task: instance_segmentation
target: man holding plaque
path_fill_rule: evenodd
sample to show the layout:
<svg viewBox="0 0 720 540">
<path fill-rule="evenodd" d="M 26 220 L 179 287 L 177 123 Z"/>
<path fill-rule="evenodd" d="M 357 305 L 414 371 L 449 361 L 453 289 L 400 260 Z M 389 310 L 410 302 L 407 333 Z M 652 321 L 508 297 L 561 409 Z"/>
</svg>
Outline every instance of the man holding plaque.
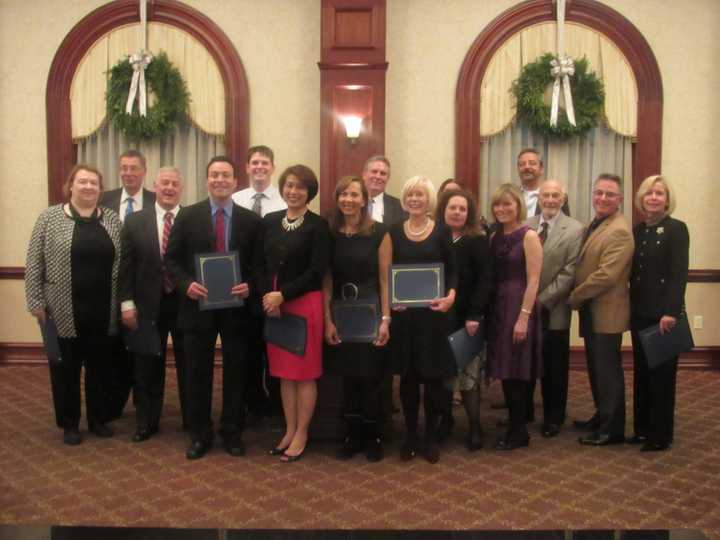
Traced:
<svg viewBox="0 0 720 540">
<path fill-rule="evenodd" d="M 161 167 L 158 172 L 154 184 L 156 199 L 155 204 L 128 217 L 122 230 L 122 251 L 119 282 L 122 322 L 128 332 L 134 332 L 140 342 L 138 350 L 134 350 L 134 394 L 136 399 L 137 427 L 131 441 L 140 442 L 147 440 L 158 431 L 164 396 L 166 352 L 168 335 L 172 334 L 179 397 L 184 429 L 187 427 L 187 406 L 185 396 L 184 348 L 182 331 L 177 327 L 178 292 L 165 267 L 164 259 L 174 221 L 180 209 L 179 204 L 183 189 L 180 171 L 174 167 Z M 154 347 L 143 347 L 143 343 L 154 341 Z M 157 347 L 159 338 L 159 353 L 149 349 Z"/>
<path fill-rule="evenodd" d="M 222 412 L 219 433 L 223 440 L 225 450 L 232 456 L 244 456 L 245 448 L 241 436 L 244 427 L 245 379 L 249 321 L 248 305 L 240 301 L 249 296 L 250 286 L 242 277 L 253 275 L 252 259 L 261 221 L 256 214 L 235 204 L 231 197 L 237 185 L 235 166 L 228 157 L 218 156 L 211 159 L 207 168 L 207 186 L 209 198 L 181 210 L 171 233 L 167 253 L 167 266 L 178 288 L 184 295 L 179 305 L 178 325 L 184 332 L 184 341 L 187 358 L 187 395 L 189 428 L 191 444 L 185 456 L 189 459 L 202 458 L 213 444 L 213 426 L 211 417 L 214 355 L 217 336 L 221 336 L 222 348 L 223 378 Z M 221 298 L 216 300 L 217 305 L 230 307 L 214 309 L 209 295 L 213 279 L 225 279 L 229 276 L 205 276 L 208 280 L 202 283 L 204 277 L 197 275 L 196 265 L 199 254 L 211 258 L 227 254 L 227 259 L 233 260 L 234 252 L 238 254 L 240 269 L 240 276 L 228 291 L 220 291 Z"/>
</svg>

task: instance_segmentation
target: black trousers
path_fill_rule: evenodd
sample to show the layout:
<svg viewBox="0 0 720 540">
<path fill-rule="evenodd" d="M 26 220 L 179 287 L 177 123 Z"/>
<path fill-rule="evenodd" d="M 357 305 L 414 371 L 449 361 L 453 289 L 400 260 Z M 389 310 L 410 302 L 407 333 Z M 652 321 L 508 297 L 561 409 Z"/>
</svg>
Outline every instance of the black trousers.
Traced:
<svg viewBox="0 0 720 540">
<path fill-rule="evenodd" d="M 163 294 L 156 322 L 161 344 L 161 356 L 155 356 L 135 355 L 134 368 L 134 378 L 135 382 L 133 390 L 136 401 L 137 427 L 140 430 L 154 430 L 158 428 L 164 400 L 166 364 L 166 355 L 168 336 L 172 335 L 179 398 L 181 411 L 183 428 L 187 428 L 188 424 L 187 411 L 184 338 L 183 332 L 177 326 L 177 307 L 178 301 L 177 292 L 170 294 Z"/>
<path fill-rule="evenodd" d="M 584 337 L 590 383 L 593 398 L 596 410 L 595 416 L 599 422 L 598 432 L 612 436 L 624 436 L 625 424 L 625 394 L 624 373 L 622 368 L 621 351 L 622 333 L 612 334 L 585 332 Z"/>
<path fill-rule="evenodd" d="M 126 350 L 123 340 L 119 336 L 112 339 L 111 346 L 111 353 L 108 364 L 109 380 L 108 416 L 107 421 L 114 420 L 121 417 L 130 395 L 134 381 L 134 355 Z"/>
<path fill-rule="evenodd" d="M 226 441 L 241 436 L 245 421 L 245 403 L 247 356 L 247 327 L 240 328 L 232 315 L 225 310 L 218 310 L 215 314 L 215 328 L 208 330 L 185 330 L 184 338 L 186 357 L 186 374 L 187 404 L 190 436 L 192 441 L 211 440 L 213 432 L 212 411 L 212 399 L 215 343 L 219 333 L 221 340 L 223 374 L 222 407 L 219 433 Z"/>
<path fill-rule="evenodd" d="M 426 426 L 426 434 L 434 437 L 440 415 L 446 412 L 449 403 L 448 396 L 449 391 L 445 387 L 442 379 L 420 379 L 413 375 L 401 376 L 400 387 L 400 395 L 406 427 L 407 437 L 417 437 L 420 397 L 420 384 L 424 384 L 424 392 L 423 396 Z"/>
<path fill-rule="evenodd" d="M 634 431 L 636 435 L 646 436 L 650 442 L 661 444 L 668 444 L 673 442 L 674 432 L 674 418 L 676 395 L 676 384 L 678 361 L 677 357 L 653 369 L 648 368 L 647 361 L 639 339 L 638 332 L 659 322 L 655 320 L 634 318 L 631 322 L 631 330 L 633 346 L 634 366 L 633 398 L 634 420 Z"/>
<path fill-rule="evenodd" d="M 382 391 L 381 386 L 381 379 L 373 379 L 347 376 L 343 378 L 343 409 L 345 418 L 357 418 L 365 422 L 378 422 L 381 416 L 382 410 L 381 395 Z"/>
<path fill-rule="evenodd" d="M 247 335 L 248 341 L 247 374 L 247 385 L 246 392 L 247 408 L 250 412 L 261 415 L 270 414 L 281 414 L 282 406 L 279 387 L 279 379 L 271 377 L 267 367 L 266 344 L 263 338 L 263 331 L 264 319 L 260 314 L 250 319 Z"/>
<path fill-rule="evenodd" d="M 81 415 L 81 387 L 80 378 L 82 367 L 85 369 L 84 378 L 87 424 L 90 429 L 106 421 L 108 400 L 109 376 L 108 366 L 111 354 L 112 338 L 105 336 L 86 336 L 73 338 L 58 338 L 62 361 L 49 363 L 52 394 L 57 426 L 64 429 L 78 429 Z"/>
<path fill-rule="evenodd" d="M 528 400 L 531 400 L 530 387 L 534 388 L 534 379 L 531 387 L 531 381 L 516 379 L 503 379 L 502 384 L 503 394 L 508 408 L 509 418 L 509 427 L 508 432 L 511 436 L 523 439 L 528 436 L 527 428 Z"/>
<path fill-rule="evenodd" d="M 544 423 L 562 425 L 566 417 L 568 390 L 569 366 L 569 355 L 570 333 L 569 329 L 561 330 L 555 330 L 545 329 L 543 336 L 543 366 L 544 372 L 541 381 L 541 388 L 543 403 L 543 413 Z"/>
</svg>

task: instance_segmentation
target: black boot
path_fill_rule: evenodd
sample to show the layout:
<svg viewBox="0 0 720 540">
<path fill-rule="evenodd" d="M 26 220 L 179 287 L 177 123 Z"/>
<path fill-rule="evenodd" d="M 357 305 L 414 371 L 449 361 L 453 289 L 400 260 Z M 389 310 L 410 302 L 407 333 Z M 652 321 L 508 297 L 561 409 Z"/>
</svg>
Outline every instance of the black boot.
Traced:
<svg viewBox="0 0 720 540">
<path fill-rule="evenodd" d="M 347 428 L 347 433 L 340 448 L 336 452 L 337 459 L 344 460 L 349 460 L 362 450 L 361 420 L 357 415 L 350 416 L 346 416 Z"/>
<path fill-rule="evenodd" d="M 461 392 L 463 404 L 467 413 L 469 430 L 466 445 L 468 450 L 472 452 L 481 449 L 483 445 L 483 434 L 479 419 L 480 397 L 480 392 L 478 388 Z"/>
<path fill-rule="evenodd" d="M 438 429 L 439 416 L 435 412 L 430 414 L 426 414 L 426 421 L 425 444 L 424 455 L 427 461 L 433 464 L 437 463 L 439 460 L 439 444 L 437 435 Z"/>
<path fill-rule="evenodd" d="M 378 462 L 383 459 L 384 455 L 382 440 L 377 422 L 373 421 L 365 421 L 363 424 L 365 439 L 365 453 L 366 457 L 369 462 Z"/>
</svg>

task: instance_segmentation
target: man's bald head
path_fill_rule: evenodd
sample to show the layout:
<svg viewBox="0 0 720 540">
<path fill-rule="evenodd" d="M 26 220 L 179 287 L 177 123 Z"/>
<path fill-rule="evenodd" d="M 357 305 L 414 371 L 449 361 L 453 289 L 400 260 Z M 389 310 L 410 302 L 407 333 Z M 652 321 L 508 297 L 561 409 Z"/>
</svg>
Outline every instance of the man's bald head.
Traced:
<svg viewBox="0 0 720 540">
<path fill-rule="evenodd" d="M 539 190 L 539 197 L 538 201 L 540 205 L 544 219 L 548 220 L 552 219 L 560 212 L 565 201 L 566 193 L 565 187 L 560 181 L 553 179 L 546 179 L 540 183 Z"/>
</svg>

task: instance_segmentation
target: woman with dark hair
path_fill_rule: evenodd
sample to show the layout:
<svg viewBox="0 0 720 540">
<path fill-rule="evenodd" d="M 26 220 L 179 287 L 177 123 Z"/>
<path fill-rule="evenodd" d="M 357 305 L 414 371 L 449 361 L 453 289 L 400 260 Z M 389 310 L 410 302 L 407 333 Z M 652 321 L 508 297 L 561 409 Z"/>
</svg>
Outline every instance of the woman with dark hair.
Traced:
<svg viewBox="0 0 720 540">
<path fill-rule="evenodd" d="M 367 459 L 373 462 L 382 460 L 383 451 L 378 423 L 381 403 L 380 394 L 382 378 L 386 371 L 384 348 L 389 338 L 390 312 L 387 287 L 388 271 L 392 258 L 392 245 L 385 226 L 372 220 L 367 210 L 369 194 L 361 178 L 349 176 L 341 179 L 335 189 L 335 207 L 331 222 L 332 245 L 329 271 L 326 275 L 324 286 L 325 312 L 326 367 L 343 375 L 344 416 L 348 426 L 347 434 L 336 456 L 341 459 L 349 459 L 364 448 Z M 342 343 L 333 320 L 331 302 L 348 298 L 378 302 L 382 314 L 377 336 L 373 343 Z"/>
<path fill-rule="evenodd" d="M 303 454 L 307 443 L 309 425 L 314 412 L 317 394 L 316 380 L 322 373 L 323 312 L 322 281 L 328 264 L 330 239 L 327 222 L 307 207 L 318 191 L 318 182 L 312 170 L 304 165 L 294 165 L 284 171 L 279 180 L 279 189 L 288 209 L 267 214 L 263 220 L 262 253 L 258 266 L 258 282 L 261 288 L 263 308 L 267 317 L 278 316 L 285 313 L 303 316 L 307 324 L 306 346 L 304 356 L 296 355 L 272 344 L 267 344 L 268 361 L 271 375 L 281 379 L 281 395 L 287 430 L 277 446 L 270 450 L 270 455 L 280 455 L 282 461 L 291 462 L 299 460 Z"/>
<path fill-rule="evenodd" d="M 635 198 L 635 206 L 645 217 L 644 221 L 634 227 L 635 249 L 630 285 L 631 329 L 634 357 L 634 436 L 627 441 L 633 444 L 642 444 L 641 451 L 664 451 L 669 449 L 673 441 L 676 381 L 678 358 L 674 358 L 652 369 L 648 365 L 639 337 L 639 331 L 659 323 L 661 333 L 670 332 L 684 313 L 689 261 L 689 233 L 685 223 L 671 217 L 676 205 L 675 193 L 667 179 L 659 175 L 653 175 L 642 181 Z"/>
<path fill-rule="evenodd" d="M 63 442 L 71 446 L 82 443 L 79 428 L 81 409 L 80 373 L 84 366 L 86 411 L 89 431 L 100 437 L 111 437 L 114 431 L 106 425 L 107 417 L 105 399 L 107 388 L 106 366 L 111 348 L 111 335 L 117 334 L 117 284 L 120 253 L 120 220 L 112 210 L 98 206 L 102 188 L 102 174 L 89 165 L 77 165 L 71 171 L 63 187 L 63 192 L 68 202 L 52 206 L 41 213 L 34 227 L 28 248 L 25 279 L 26 298 L 28 309 L 41 325 L 52 323 L 56 326 L 61 359 L 50 363 L 50 376 L 57 426 L 64 430 Z"/>
<path fill-rule="evenodd" d="M 477 206 L 471 193 L 465 191 L 447 190 L 442 193 L 436 213 L 436 221 L 451 230 L 453 249 L 455 253 L 458 271 L 458 278 L 456 300 L 450 313 L 450 334 L 464 327 L 470 336 L 482 331 L 492 278 L 492 260 L 489 253 L 489 244 L 487 235 L 477 224 Z M 447 382 L 449 389 L 458 388 L 468 417 L 469 432 L 466 442 L 469 451 L 476 451 L 482 447 L 482 431 L 479 419 L 480 397 L 480 369 L 481 359 L 479 355 L 456 377 L 449 378 Z"/>
<path fill-rule="evenodd" d="M 450 190 L 457 191 L 465 190 L 466 188 L 464 182 L 461 180 L 453 178 L 448 178 L 443 181 L 438 189 L 438 198 L 445 192 Z"/>
</svg>

